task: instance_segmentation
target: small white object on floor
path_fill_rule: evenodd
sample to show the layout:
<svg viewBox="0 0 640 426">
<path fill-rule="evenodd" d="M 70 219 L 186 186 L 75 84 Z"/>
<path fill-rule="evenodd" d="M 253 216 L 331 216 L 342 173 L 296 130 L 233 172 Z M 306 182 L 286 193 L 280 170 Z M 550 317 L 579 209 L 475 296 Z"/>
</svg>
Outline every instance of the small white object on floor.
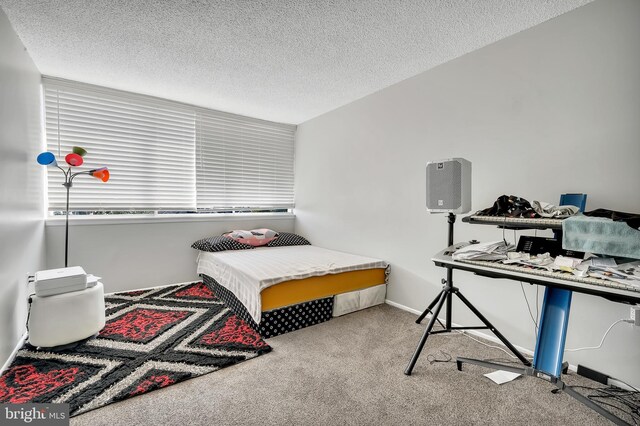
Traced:
<svg viewBox="0 0 640 426">
<path fill-rule="evenodd" d="M 512 381 L 522 374 L 517 373 L 509 372 L 501 370 L 498 370 L 491 373 L 484 374 L 484 376 L 488 378 L 497 384 L 501 384 Z"/>
</svg>

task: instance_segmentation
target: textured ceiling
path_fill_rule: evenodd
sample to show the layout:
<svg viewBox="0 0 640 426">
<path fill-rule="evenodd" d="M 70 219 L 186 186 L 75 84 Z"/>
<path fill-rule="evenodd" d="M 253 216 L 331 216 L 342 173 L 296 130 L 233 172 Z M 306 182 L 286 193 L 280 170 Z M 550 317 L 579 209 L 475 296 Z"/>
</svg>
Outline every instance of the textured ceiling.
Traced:
<svg viewBox="0 0 640 426">
<path fill-rule="evenodd" d="M 0 0 L 0 4 L 40 70 L 43 74 L 172 99 L 192 104 L 270 120 L 297 124 L 481 47 L 526 29 L 587 3 L 592 0 L 226 0 Z"/>
</svg>

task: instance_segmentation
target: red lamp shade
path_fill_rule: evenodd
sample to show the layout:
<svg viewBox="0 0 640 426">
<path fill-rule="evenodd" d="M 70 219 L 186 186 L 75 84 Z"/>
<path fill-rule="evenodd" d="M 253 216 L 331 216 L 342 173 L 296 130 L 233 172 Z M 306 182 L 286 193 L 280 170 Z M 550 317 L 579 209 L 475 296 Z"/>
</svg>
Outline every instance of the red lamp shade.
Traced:
<svg viewBox="0 0 640 426">
<path fill-rule="evenodd" d="M 74 153 L 70 153 L 66 155 L 65 160 L 70 166 L 75 166 L 73 167 L 81 166 L 83 163 L 83 159 L 81 155 Z"/>
<path fill-rule="evenodd" d="M 107 182 L 109 180 L 110 176 L 110 175 L 109 171 L 107 167 L 103 167 L 103 168 L 93 170 L 91 173 L 92 176 L 103 181 L 103 182 Z"/>
</svg>

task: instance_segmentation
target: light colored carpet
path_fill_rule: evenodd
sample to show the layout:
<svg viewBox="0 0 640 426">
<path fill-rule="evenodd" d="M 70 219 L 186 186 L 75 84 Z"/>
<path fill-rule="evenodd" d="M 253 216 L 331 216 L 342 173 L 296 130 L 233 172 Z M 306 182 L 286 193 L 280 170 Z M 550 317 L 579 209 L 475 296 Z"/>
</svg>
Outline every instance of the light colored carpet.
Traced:
<svg viewBox="0 0 640 426">
<path fill-rule="evenodd" d="M 71 419 L 71 425 L 207 425 L 462 425 L 608 425 L 608 421 L 564 393 L 552 394 L 553 385 L 539 379 L 525 377 L 499 386 L 482 376 L 489 370 L 466 364 L 462 372 L 457 371 L 455 362 L 428 364 L 427 355 L 432 354 L 442 357 L 440 350 L 450 354 L 475 358 L 508 358 L 503 352 L 486 347 L 460 334 L 430 336 L 412 376 L 405 376 L 403 372 L 425 327 L 414 323 L 416 316 L 387 305 L 383 305 L 334 319 L 325 323 L 269 339 L 274 351 L 261 357 L 219 371 L 101 408 Z M 570 373 L 565 379 L 570 384 L 593 385 L 590 381 Z"/>
</svg>

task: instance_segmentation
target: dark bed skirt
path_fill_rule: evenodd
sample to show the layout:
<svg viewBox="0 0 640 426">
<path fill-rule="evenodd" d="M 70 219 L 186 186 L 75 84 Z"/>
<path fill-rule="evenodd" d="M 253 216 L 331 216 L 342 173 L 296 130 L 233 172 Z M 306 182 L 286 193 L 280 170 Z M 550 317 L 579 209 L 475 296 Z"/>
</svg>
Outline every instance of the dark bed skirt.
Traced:
<svg viewBox="0 0 640 426">
<path fill-rule="evenodd" d="M 333 297 L 324 298 L 263 312 L 261 316 L 261 322 L 257 325 L 245 307 L 236 297 L 233 293 L 218 283 L 215 279 L 203 274 L 203 282 L 211 288 L 214 292 L 236 315 L 244 320 L 259 333 L 262 337 L 267 338 L 272 337 L 289 332 L 327 321 L 332 318 L 333 308 Z"/>
</svg>

